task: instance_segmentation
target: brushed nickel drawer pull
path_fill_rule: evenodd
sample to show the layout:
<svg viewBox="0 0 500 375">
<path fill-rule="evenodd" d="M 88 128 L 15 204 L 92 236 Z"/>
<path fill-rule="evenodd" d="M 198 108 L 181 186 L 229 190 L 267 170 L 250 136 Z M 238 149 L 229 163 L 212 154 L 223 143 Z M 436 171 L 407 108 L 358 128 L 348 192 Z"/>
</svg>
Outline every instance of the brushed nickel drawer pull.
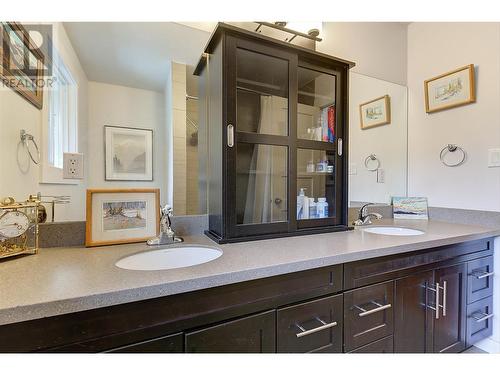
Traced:
<svg viewBox="0 0 500 375">
<path fill-rule="evenodd" d="M 446 317 L 447 301 L 447 281 L 443 281 L 443 299 L 442 312 L 442 316 L 445 317 Z"/>
<path fill-rule="evenodd" d="M 494 272 L 481 272 L 479 273 L 475 273 L 471 274 L 474 275 L 477 279 L 481 279 L 489 277 L 494 275 Z"/>
<path fill-rule="evenodd" d="M 335 321 L 336 322 L 327 323 L 320 318 L 316 317 L 315 320 L 319 322 L 321 326 L 308 330 L 306 330 L 303 326 L 298 323 L 294 324 L 301 332 L 297 333 L 296 336 L 298 338 L 324 330 L 332 327 L 337 326 L 338 323 Z"/>
<path fill-rule="evenodd" d="M 357 305 L 353 306 L 362 312 L 357 315 L 360 317 L 362 317 L 370 315 L 374 313 L 379 312 L 390 308 L 393 306 L 390 304 L 382 305 L 379 303 L 375 301 L 371 301 L 369 302 L 377 306 L 376 308 L 369 310 L 367 310 Z"/>
<path fill-rule="evenodd" d="M 471 316 L 475 319 L 475 320 L 477 323 L 482 322 L 486 320 L 491 319 L 494 315 L 493 313 L 489 314 L 483 313 L 476 313 Z"/>
</svg>

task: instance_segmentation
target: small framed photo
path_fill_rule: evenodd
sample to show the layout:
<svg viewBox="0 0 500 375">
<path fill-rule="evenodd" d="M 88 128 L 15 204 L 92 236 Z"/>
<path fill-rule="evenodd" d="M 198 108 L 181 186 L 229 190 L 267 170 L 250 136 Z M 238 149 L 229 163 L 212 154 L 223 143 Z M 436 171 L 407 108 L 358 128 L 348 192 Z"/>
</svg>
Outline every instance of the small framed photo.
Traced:
<svg viewBox="0 0 500 375">
<path fill-rule="evenodd" d="M 160 189 L 140 188 L 136 189 L 88 189 L 86 205 L 86 247 L 139 242 L 143 242 L 158 235 L 159 231 L 160 205 Z"/>
<path fill-rule="evenodd" d="M 423 197 L 393 197 L 392 200 L 393 209 L 393 213 L 394 219 L 419 219 L 428 220 L 428 203 L 427 198 Z"/>
<path fill-rule="evenodd" d="M 149 129 L 109 126 L 104 126 L 105 150 L 105 181 L 153 181 L 153 130 Z"/>
<path fill-rule="evenodd" d="M 385 95 L 359 105 L 360 115 L 360 121 L 361 129 L 366 129 L 391 123 L 391 116 L 390 99 L 389 95 Z"/>
<path fill-rule="evenodd" d="M 430 113 L 447 109 L 472 103 L 476 101 L 475 94 L 475 83 L 474 65 L 472 64 L 466 66 L 427 80 L 424 83 L 426 113 Z"/>
</svg>

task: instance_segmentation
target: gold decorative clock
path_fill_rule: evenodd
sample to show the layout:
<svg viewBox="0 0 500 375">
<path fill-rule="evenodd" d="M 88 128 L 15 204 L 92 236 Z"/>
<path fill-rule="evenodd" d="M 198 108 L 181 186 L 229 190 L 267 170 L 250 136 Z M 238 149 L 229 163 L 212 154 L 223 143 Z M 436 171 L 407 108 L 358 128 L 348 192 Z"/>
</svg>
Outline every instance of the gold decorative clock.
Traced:
<svg viewBox="0 0 500 375">
<path fill-rule="evenodd" d="M 23 254 L 36 254 L 38 251 L 38 213 L 40 202 L 31 198 L 25 202 L 16 202 L 11 197 L 0 200 L 0 259 Z"/>
</svg>

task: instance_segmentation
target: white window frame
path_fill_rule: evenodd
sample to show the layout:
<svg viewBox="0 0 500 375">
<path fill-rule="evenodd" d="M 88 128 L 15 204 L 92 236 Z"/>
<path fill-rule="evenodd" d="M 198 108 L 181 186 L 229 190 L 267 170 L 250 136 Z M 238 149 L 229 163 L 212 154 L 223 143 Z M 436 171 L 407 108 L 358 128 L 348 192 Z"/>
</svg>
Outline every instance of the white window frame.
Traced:
<svg viewBox="0 0 500 375">
<path fill-rule="evenodd" d="M 59 115 L 64 124 L 57 135 L 60 145 L 62 142 L 62 152 L 78 152 L 78 85 L 70 69 L 64 62 L 58 52 L 54 48 L 53 53 L 53 79 L 61 79 L 67 84 L 62 87 L 66 91 L 66 95 L 58 96 L 59 101 L 67 100 L 67 103 L 58 103 L 60 108 L 64 109 L 63 113 Z M 78 180 L 63 179 L 62 154 L 54 161 L 54 131 L 52 127 L 52 121 L 58 121 L 54 117 L 55 97 L 54 93 L 49 86 L 45 92 L 45 101 L 42 111 L 42 144 L 41 183 L 64 184 L 80 184 Z"/>
</svg>

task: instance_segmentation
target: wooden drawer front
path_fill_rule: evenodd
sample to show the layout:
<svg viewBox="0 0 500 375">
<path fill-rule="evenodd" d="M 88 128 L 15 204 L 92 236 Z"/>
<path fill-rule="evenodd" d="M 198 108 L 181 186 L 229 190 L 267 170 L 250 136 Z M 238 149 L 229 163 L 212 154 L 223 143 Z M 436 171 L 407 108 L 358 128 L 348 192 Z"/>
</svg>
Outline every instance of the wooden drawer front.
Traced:
<svg viewBox="0 0 500 375">
<path fill-rule="evenodd" d="M 394 353 L 393 337 L 392 335 L 379 340 L 361 347 L 348 353 Z"/>
<path fill-rule="evenodd" d="M 393 330 L 394 283 L 392 281 L 356 289 L 344 294 L 344 335 L 345 351 L 348 352 L 379 339 L 392 334 Z"/>
<path fill-rule="evenodd" d="M 271 353 L 275 352 L 275 310 L 262 313 L 224 323 L 189 333 L 185 337 L 185 344 L 186 352 L 191 353 Z"/>
<path fill-rule="evenodd" d="M 493 297 L 489 297 L 469 305 L 468 304 L 467 311 L 467 339 L 466 337 L 467 346 L 470 346 L 482 339 L 488 337 L 492 334 L 493 312 Z"/>
<path fill-rule="evenodd" d="M 336 352 L 338 353 L 342 352 L 342 327 L 343 309 L 342 307 L 343 299 L 342 295 L 337 295 L 279 309 L 277 315 L 277 351 L 284 353 Z"/>
<path fill-rule="evenodd" d="M 450 260 L 457 260 L 463 262 L 483 256 L 492 255 L 492 248 L 491 239 L 484 239 L 425 250 L 399 255 L 395 255 L 353 262 L 344 264 L 344 288 L 349 289 L 363 286 L 392 279 L 403 277 L 411 273 L 412 268 L 423 266 L 427 266 L 432 267 L 434 263 L 442 262 Z"/>
<path fill-rule="evenodd" d="M 467 267 L 468 271 L 467 302 L 472 303 L 489 296 L 493 295 L 493 256 L 487 256 L 489 257 L 482 258 L 468 262 Z"/>
<path fill-rule="evenodd" d="M 178 333 L 180 334 L 171 335 L 142 342 L 125 346 L 107 351 L 109 353 L 181 353 L 184 351 L 183 344 L 183 333 Z"/>
</svg>

